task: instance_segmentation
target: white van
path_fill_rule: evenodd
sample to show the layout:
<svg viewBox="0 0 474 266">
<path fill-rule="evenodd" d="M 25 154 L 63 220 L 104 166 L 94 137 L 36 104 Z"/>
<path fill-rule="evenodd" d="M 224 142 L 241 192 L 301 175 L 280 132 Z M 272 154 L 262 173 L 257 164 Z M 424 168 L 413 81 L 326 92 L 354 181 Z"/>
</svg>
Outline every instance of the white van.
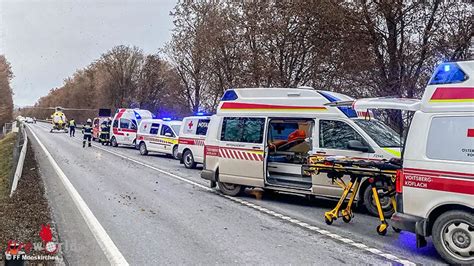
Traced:
<svg viewBox="0 0 474 266">
<path fill-rule="evenodd" d="M 474 265 L 474 61 L 441 64 L 436 70 L 425 90 L 422 100 L 396 99 L 363 99 L 355 101 L 354 108 L 362 110 L 380 108 L 414 111 L 403 154 L 403 169 L 398 173 L 396 182 L 398 212 L 392 216 L 392 225 L 396 227 L 416 234 L 418 248 L 427 245 L 425 237 L 431 236 L 436 250 L 449 264 L 459 264 Z"/>
<path fill-rule="evenodd" d="M 136 146 L 136 136 L 138 125 L 142 119 L 150 119 L 154 116 L 150 111 L 146 110 L 138 109 L 130 109 L 122 108 L 117 110 L 112 121 L 112 128 L 110 136 L 112 146 L 116 147 L 119 145 L 123 145 Z"/>
<path fill-rule="evenodd" d="M 389 159 L 400 156 L 400 136 L 379 120 L 359 118 L 354 110 L 348 107 L 329 107 L 324 104 L 337 101 L 352 101 L 351 97 L 337 93 L 312 89 L 274 88 L 247 88 L 226 91 L 218 107 L 217 114 L 212 116 L 205 144 L 205 162 L 201 177 L 211 181 L 211 186 L 217 182 L 221 191 L 229 195 L 238 195 L 246 186 L 311 195 L 339 198 L 342 192 L 341 188 L 335 184 L 324 173 L 313 177 L 302 176 L 302 166 L 310 154 L 332 156 L 336 155 L 375 160 Z M 372 215 L 378 215 L 368 181 L 364 180 L 357 201 L 363 202 Z M 388 216 L 393 211 L 389 197 L 382 197 L 383 210 Z M 380 190 L 387 190 L 382 185 Z"/>
<path fill-rule="evenodd" d="M 178 148 L 178 136 L 182 122 L 180 121 L 176 121 L 157 119 L 145 119 L 140 122 L 138 131 L 137 136 L 137 144 L 141 155 L 146 155 L 150 152 L 156 152 L 171 155 L 176 159 L 178 158 L 177 154 Z"/>
<path fill-rule="evenodd" d="M 183 126 L 182 126 L 179 134 L 178 157 L 181 163 L 187 168 L 191 169 L 196 167 L 196 164 L 202 164 L 204 160 L 204 144 L 207 133 L 208 125 L 210 121 L 211 116 L 192 116 L 190 117 L 185 117 L 183 120 Z"/>
</svg>

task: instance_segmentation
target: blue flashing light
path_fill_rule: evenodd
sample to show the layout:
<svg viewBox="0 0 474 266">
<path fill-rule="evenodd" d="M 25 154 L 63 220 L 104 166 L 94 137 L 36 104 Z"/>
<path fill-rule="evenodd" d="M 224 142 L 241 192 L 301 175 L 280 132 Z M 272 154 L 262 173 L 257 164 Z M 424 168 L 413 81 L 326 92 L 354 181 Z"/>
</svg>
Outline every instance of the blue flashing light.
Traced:
<svg viewBox="0 0 474 266">
<path fill-rule="evenodd" d="M 344 106 L 340 106 L 342 107 L 337 107 L 340 111 L 344 113 L 348 118 L 357 118 L 357 112 L 353 109 L 350 107 Z M 320 94 L 324 97 L 331 102 L 335 102 L 340 100 L 340 99 L 326 92 L 319 91 Z"/>
<path fill-rule="evenodd" d="M 231 90 L 227 90 L 224 94 L 221 100 L 222 101 L 232 101 L 238 99 L 238 96 L 234 90 L 230 89 Z"/>
<path fill-rule="evenodd" d="M 135 111 L 134 112 L 136 119 L 140 120 L 141 118 L 140 114 Z"/>
<path fill-rule="evenodd" d="M 203 116 L 206 114 L 202 112 L 198 112 L 194 114 L 197 116 Z"/>
<path fill-rule="evenodd" d="M 429 80 L 429 85 L 440 84 L 445 84 L 460 83 L 468 79 L 468 77 L 458 65 L 459 64 L 453 63 L 441 63 L 436 69 L 430 81 Z"/>
<path fill-rule="evenodd" d="M 165 117 L 167 118 L 162 118 L 163 121 L 170 121 L 173 119 L 171 118 Z"/>
</svg>

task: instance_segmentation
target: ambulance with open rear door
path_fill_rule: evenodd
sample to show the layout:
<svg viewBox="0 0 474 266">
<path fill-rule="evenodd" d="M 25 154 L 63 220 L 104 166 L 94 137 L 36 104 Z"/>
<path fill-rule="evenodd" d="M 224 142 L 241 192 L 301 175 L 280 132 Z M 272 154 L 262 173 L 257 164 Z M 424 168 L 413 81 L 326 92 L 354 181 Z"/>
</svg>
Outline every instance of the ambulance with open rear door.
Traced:
<svg viewBox="0 0 474 266">
<path fill-rule="evenodd" d="M 399 135 L 379 120 L 360 117 L 351 107 L 332 107 L 324 105 L 336 101 L 350 101 L 355 99 L 342 94 L 326 91 L 315 90 L 311 88 L 245 88 L 227 90 L 218 107 L 217 114 L 211 117 L 205 143 L 204 168 L 200 177 L 211 181 L 212 186 L 216 181 L 223 194 L 236 195 L 246 187 L 258 187 L 271 190 L 310 195 L 315 195 L 333 198 L 339 198 L 343 190 L 323 173 L 309 177 L 302 174 L 302 168 L 309 155 L 316 154 L 323 156 L 346 156 L 368 160 L 388 160 L 395 157 L 399 157 L 401 144 Z M 365 178 L 357 198 L 360 204 L 362 201 L 371 214 L 377 215 L 377 211 L 368 182 Z M 390 197 L 382 197 L 382 206 L 386 215 L 391 215 L 392 209 Z M 381 184 L 380 195 L 388 188 Z"/>
<path fill-rule="evenodd" d="M 356 110 L 365 111 L 372 109 L 396 109 L 414 112 L 408 132 L 403 153 L 403 167 L 397 175 L 397 212 L 392 217 L 392 226 L 415 233 L 418 247 L 427 245 L 425 237 L 430 236 L 438 253 L 450 264 L 459 264 L 474 265 L 474 60 L 454 63 L 444 63 L 439 65 L 426 88 L 421 100 L 377 98 L 356 100 L 353 105 Z"/>
</svg>

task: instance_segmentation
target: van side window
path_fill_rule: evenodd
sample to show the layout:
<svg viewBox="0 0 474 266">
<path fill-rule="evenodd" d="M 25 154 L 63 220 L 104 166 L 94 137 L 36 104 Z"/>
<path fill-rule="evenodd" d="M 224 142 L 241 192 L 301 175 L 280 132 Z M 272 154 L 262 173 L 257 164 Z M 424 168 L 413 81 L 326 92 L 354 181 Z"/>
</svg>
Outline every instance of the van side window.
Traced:
<svg viewBox="0 0 474 266">
<path fill-rule="evenodd" d="M 201 135 L 205 136 L 207 133 L 208 125 L 210 121 L 209 119 L 199 119 L 196 131 L 196 135 Z"/>
<path fill-rule="evenodd" d="M 113 122 L 113 126 L 114 128 L 118 128 L 118 120 L 114 120 Z"/>
<path fill-rule="evenodd" d="M 467 116 L 445 116 L 441 117 L 436 117 L 432 119 L 428 134 L 426 149 L 426 156 L 431 159 L 435 159 L 453 161 L 474 162 L 474 118 Z"/>
<path fill-rule="evenodd" d="M 158 133 L 160 124 L 156 123 L 152 123 L 151 126 L 150 131 L 149 133 L 153 135 L 157 135 Z"/>
<path fill-rule="evenodd" d="M 175 137 L 175 135 L 170 127 L 166 125 L 162 125 L 161 131 L 161 135 L 165 136 L 165 134 L 169 133 L 170 135 L 170 137 Z"/>
<path fill-rule="evenodd" d="M 320 148 L 338 149 L 347 150 L 347 145 L 350 140 L 357 140 L 365 144 L 365 141 L 351 126 L 346 123 L 341 121 L 329 120 L 320 120 L 319 129 L 319 144 Z"/>
<path fill-rule="evenodd" d="M 120 128 L 127 129 L 130 127 L 130 120 L 122 118 L 120 120 Z"/>
<path fill-rule="evenodd" d="M 264 118 L 244 118 L 226 117 L 223 121 L 221 136 L 221 140 L 224 141 L 240 142 L 249 143 L 262 143 L 263 139 L 263 136 L 265 120 Z"/>
</svg>

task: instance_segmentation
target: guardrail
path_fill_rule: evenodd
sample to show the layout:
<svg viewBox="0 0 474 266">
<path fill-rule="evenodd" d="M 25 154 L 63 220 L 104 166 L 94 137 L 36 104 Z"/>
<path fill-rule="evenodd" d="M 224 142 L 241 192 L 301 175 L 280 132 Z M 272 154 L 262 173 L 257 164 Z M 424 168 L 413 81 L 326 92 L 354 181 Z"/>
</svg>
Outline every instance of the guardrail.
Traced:
<svg viewBox="0 0 474 266">
<path fill-rule="evenodd" d="M 14 145 L 13 156 L 13 165 L 16 165 L 15 170 L 11 176 L 10 180 L 10 184 L 11 188 L 10 196 L 11 198 L 16 189 L 20 178 L 22 174 L 27 148 L 28 138 L 26 132 L 25 127 L 23 123 L 19 123 L 17 137 Z"/>
</svg>

